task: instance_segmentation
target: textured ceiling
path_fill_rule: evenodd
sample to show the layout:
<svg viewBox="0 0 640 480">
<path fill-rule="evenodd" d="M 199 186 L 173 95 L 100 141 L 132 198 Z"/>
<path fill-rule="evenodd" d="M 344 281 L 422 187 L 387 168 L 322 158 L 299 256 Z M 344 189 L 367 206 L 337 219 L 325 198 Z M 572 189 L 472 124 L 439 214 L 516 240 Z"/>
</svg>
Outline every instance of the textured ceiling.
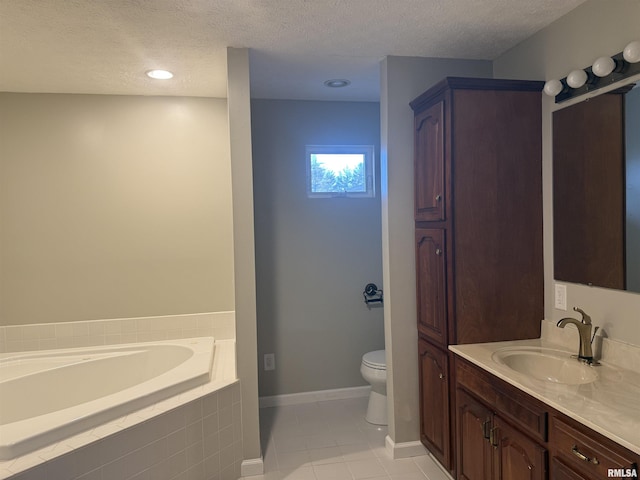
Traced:
<svg viewBox="0 0 640 480">
<path fill-rule="evenodd" d="M 251 52 L 252 96 L 260 98 L 295 98 L 377 100 L 379 93 L 379 61 L 387 55 L 480 59 L 493 59 L 577 6 L 585 0 L 189 0 L 0 0 L 0 91 L 205 96 L 226 97 L 226 47 L 249 47 Z M 148 80 L 143 73 L 151 68 L 167 68 L 175 73 L 175 79 L 163 82 Z M 353 85 L 343 89 L 328 89 L 321 84 L 328 78 L 350 78 Z"/>
</svg>

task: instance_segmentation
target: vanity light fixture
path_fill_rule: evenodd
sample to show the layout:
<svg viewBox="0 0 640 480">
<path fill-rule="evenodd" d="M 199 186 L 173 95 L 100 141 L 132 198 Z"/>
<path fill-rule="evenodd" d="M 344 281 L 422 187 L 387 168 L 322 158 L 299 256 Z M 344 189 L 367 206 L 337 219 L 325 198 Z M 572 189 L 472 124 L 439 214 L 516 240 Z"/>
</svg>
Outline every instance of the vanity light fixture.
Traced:
<svg viewBox="0 0 640 480">
<path fill-rule="evenodd" d="M 616 61 L 609 57 L 603 56 L 595 60 L 592 66 L 592 70 L 593 74 L 601 78 L 606 76 L 610 74 L 615 70 L 616 66 Z"/>
<path fill-rule="evenodd" d="M 598 57 L 589 68 L 572 70 L 565 78 L 560 80 L 556 79 L 548 80 L 545 84 L 543 90 L 545 94 L 555 98 L 556 103 L 590 92 L 640 73 L 640 41 L 632 41 L 625 47 L 623 51 L 611 57 L 605 56 Z"/>
<path fill-rule="evenodd" d="M 150 70 L 146 72 L 147 76 L 153 79 L 160 80 L 165 80 L 173 78 L 173 73 L 169 71 L 160 69 L 153 69 L 155 70 Z"/>
<path fill-rule="evenodd" d="M 624 60 L 630 63 L 636 63 L 640 62 L 640 41 L 632 41 L 624 48 L 623 52 L 623 56 Z"/>
<path fill-rule="evenodd" d="M 588 78 L 587 73 L 583 70 L 576 69 L 576 70 L 571 71 L 568 75 L 566 80 L 568 85 L 572 88 L 576 89 L 581 87 L 587 82 Z"/>
<path fill-rule="evenodd" d="M 554 79 L 546 82 L 543 89 L 544 93 L 550 96 L 554 97 L 563 91 L 565 87 L 561 81 L 556 79 Z"/>
</svg>

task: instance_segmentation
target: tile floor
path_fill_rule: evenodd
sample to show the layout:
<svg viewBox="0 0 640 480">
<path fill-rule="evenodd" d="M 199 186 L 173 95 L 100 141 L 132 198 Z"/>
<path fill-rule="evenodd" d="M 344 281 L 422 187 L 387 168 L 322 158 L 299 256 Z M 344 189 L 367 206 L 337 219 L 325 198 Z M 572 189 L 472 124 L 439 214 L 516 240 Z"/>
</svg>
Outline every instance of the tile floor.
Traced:
<svg viewBox="0 0 640 480">
<path fill-rule="evenodd" d="M 385 448 L 386 427 L 373 426 L 364 420 L 367 402 L 367 397 L 343 400 L 332 400 L 306 404 L 260 409 L 260 417 L 265 474 L 246 478 L 253 480 L 349 480 L 360 479 L 383 480 L 450 480 L 428 455 L 396 460 L 391 459 Z"/>
</svg>

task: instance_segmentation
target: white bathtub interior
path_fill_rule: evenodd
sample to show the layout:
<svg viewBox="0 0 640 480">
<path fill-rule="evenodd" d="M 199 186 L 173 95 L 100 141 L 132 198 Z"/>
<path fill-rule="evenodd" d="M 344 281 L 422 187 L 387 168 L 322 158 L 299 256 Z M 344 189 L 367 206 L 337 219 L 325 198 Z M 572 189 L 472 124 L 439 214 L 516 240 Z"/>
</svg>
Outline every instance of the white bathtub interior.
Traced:
<svg viewBox="0 0 640 480">
<path fill-rule="evenodd" d="M 205 313 L 22 325 L 0 326 L 0 358 L 19 355 L 37 355 L 44 350 L 54 350 L 58 354 L 68 348 L 101 346 L 118 347 L 131 343 L 148 345 L 176 339 L 187 339 L 195 337 L 215 337 L 215 349 L 208 381 L 171 396 L 99 424 L 8 460 L 0 460 L 0 480 L 48 480 L 61 477 L 67 480 L 94 478 L 117 478 L 121 480 L 136 479 L 142 470 L 147 471 L 151 478 L 200 478 L 204 475 L 238 478 L 242 459 L 242 438 L 240 412 L 240 385 L 236 371 L 235 328 L 235 311 Z M 32 357 L 6 377 L 15 378 L 35 369 L 39 359 Z M 0 443 L 4 443 L 5 426 L 0 425 Z M 140 460 L 140 452 L 145 452 L 146 463 Z M 59 363 L 68 364 L 68 359 L 57 359 Z M 192 435 L 194 430 L 201 431 L 201 435 Z M 94 354 L 98 358 L 111 353 Z"/>
<path fill-rule="evenodd" d="M 213 338 L 206 337 L 151 343 L 129 344 L 115 346 L 65 349 L 21 354 L 12 353 L 0 355 L 0 460 L 9 460 L 130 412 L 147 406 L 209 381 L 215 343 Z"/>
</svg>

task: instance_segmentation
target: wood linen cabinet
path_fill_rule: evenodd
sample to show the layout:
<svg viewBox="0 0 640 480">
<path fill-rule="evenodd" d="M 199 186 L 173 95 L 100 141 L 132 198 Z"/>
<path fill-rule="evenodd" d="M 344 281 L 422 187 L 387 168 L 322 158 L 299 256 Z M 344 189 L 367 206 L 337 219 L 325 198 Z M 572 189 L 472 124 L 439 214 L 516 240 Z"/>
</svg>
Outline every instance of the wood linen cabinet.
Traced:
<svg viewBox="0 0 640 480">
<path fill-rule="evenodd" d="M 541 99 L 542 82 L 447 77 L 409 103 L 414 112 L 414 167 L 416 279 L 419 350 L 421 441 L 446 468 L 455 475 L 455 383 L 452 371 L 452 355 L 447 349 L 448 345 L 455 344 L 538 338 L 543 314 Z"/>
</svg>

